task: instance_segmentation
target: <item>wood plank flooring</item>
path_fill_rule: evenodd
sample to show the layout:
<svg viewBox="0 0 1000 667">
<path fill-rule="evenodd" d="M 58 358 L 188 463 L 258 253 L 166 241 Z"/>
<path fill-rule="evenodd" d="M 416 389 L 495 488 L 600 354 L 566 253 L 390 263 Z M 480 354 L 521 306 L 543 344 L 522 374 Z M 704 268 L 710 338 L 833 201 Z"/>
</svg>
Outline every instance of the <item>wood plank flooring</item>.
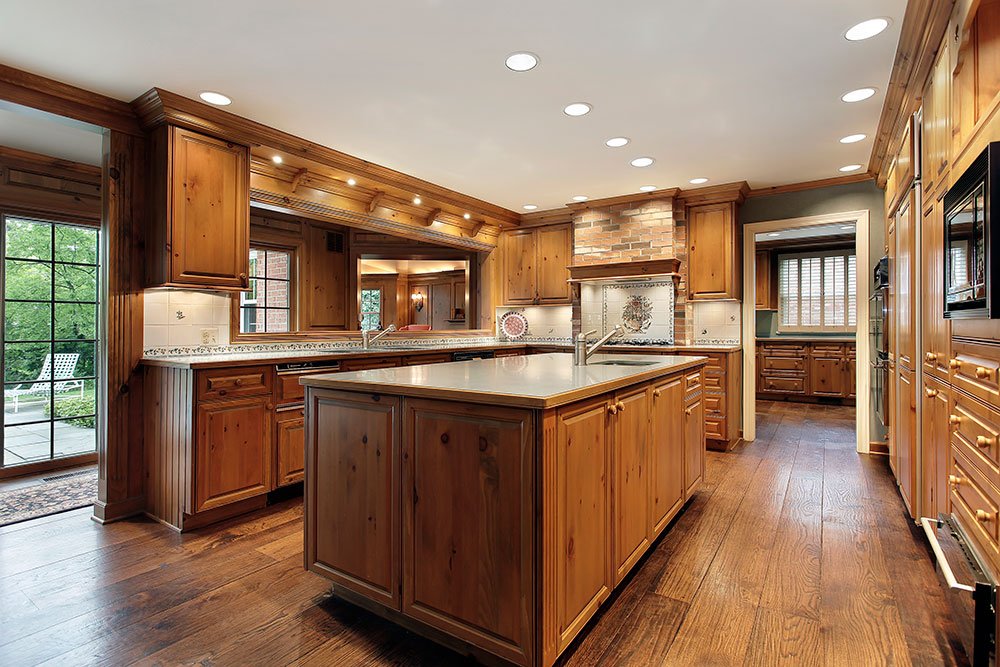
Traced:
<svg viewBox="0 0 1000 667">
<path fill-rule="evenodd" d="M 757 441 L 726 454 L 708 453 L 706 483 L 581 639 L 561 661 L 562 665 L 965 665 L 925 544 L 905 513 L 884 459 L 854 453 L 853 408 L 760 402 Z M 0 529 L 0 665 L 395 665 L 430 666 L 470 664 L 469 660 L 329 596 L 326 581 L 302 570 L 301 503 L 292 499 L 251 516 L 182 536 L 144 519 L 99 527 L 84 509 Z"/>
</svg>

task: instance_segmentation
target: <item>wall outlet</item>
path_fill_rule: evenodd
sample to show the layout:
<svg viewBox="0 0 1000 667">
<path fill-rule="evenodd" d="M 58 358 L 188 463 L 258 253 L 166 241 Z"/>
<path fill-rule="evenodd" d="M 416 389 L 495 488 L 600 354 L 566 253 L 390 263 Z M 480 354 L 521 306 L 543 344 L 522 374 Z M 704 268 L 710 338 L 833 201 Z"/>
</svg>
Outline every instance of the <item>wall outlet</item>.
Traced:
<svg viewBox="0 0 1000 667">
<path fill-rule="evenodd" d="M 210 328 L 201 328 L 201 343 L 204 345 L 218 345 L 219 329 L 215 326 Z"/>
</svg>

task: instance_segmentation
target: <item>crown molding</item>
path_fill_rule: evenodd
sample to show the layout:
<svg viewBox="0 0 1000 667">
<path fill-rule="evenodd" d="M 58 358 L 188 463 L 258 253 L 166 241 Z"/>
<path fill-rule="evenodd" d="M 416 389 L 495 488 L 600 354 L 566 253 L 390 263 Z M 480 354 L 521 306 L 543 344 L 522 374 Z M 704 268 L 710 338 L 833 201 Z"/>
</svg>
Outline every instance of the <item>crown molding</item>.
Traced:
<svg viewBox="0 0 1000 667">
<path fill-rule="evenodd" d="M 754 189 L 750 190 L 747 194 L 747 198 L 775 195 L 850 184 L 875 180 L 875 176 L 868 172 L 861 173 L 797 183 Z"/>
</svg>

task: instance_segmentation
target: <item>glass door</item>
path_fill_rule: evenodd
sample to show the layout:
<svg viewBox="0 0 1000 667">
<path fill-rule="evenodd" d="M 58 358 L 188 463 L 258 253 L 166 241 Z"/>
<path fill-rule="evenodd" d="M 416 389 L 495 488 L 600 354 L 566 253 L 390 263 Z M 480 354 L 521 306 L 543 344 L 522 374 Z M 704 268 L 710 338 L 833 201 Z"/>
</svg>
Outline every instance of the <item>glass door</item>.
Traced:
<svg viewBox="0 0 1000 667">
<path fill-rule="evenodd" d="M 96 452 L 98 356 L 99 256 L 98 229 L 91 227 L 9 215 L 3 217 L 3 341 L 1 354 L 4 382 L 4 413 L 2 469 L 91 454 Z"/>
</svg>

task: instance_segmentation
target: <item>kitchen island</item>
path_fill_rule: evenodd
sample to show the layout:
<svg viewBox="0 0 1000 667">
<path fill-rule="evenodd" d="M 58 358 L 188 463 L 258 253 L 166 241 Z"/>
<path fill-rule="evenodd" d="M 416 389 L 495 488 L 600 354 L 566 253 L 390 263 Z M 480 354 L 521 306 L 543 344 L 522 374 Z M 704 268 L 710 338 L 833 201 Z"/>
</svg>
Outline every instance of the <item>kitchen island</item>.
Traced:
<svg viewBox="0 0 1000 667">
<path fill-rule="evenodd" d="M 334 593 L 459 651 L 523 665 L 551 665 L 589 621 L 699 486 L 704 472 L 704 356 L 596 355 L 587 366 L 574 366 L 571 354 L 551 354 L 305 376 L 306 446 L 305 567 L 332 580 Z"/>
</svg>

